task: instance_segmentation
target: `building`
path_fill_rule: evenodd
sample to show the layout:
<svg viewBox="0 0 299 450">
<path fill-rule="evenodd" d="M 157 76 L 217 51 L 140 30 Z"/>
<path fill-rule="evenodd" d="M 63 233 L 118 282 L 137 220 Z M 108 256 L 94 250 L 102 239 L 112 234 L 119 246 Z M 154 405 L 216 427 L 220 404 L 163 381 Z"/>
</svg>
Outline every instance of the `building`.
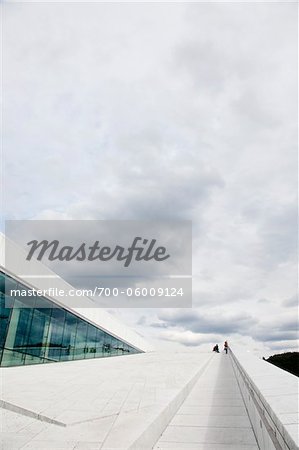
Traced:
<svg viewBox="0 0 299 450">
<path fill-rule="evenodd" d="M 41 364 L 50 362 L 65 361 L 127 355 L 146 351 L 149 347 L 140 336 L 110 315 L 104 310 L 96 307 L 91 298 L 80 298 L 80 308 L 75 308 L 69 299 L 53 295 L 39 296 L 31 296 L 33 289 L 46 291 L 50 284 L 69 291 L 70 286 L 45 266 L 37 261 L 33 262 L 32 267 L 33 279 L 27 276 L 25 279 L 15 274 L 22 274 L 22 261 L 25 261 L 24 252 L 14 244 L 0 235 L 2 251 L 0 265 L 1 301 L 0 361 L 0 365 L 5 367 L 32 364 Z M 4 256 L 5 245 L 9 246 L 9 251 L 13 252 L 14 258 L 9 258 L 5 265 Z"/>
</svg>

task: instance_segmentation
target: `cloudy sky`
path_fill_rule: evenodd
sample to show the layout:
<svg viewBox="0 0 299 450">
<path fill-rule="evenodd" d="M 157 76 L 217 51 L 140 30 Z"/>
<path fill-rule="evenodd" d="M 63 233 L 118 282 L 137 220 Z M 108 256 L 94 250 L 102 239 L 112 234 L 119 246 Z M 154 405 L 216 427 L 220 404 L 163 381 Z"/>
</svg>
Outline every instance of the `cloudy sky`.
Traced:
<svg viewBox="0 0 299 450">
<path fill-rule="evenodd" d="M 296 348 L 297 306 L 296 294 L 297 210 L 297 3 L 41 3 L 7 3 L 3 5 L 3 50 L 4 206 L 6 219 L 191 219 L 193 223 L 193 309 L 163 309 L 115 310 L 111 311 L 161 347 L 210 349 L 211 345 L 227 340 L 264 355 Z"/>
</svg>

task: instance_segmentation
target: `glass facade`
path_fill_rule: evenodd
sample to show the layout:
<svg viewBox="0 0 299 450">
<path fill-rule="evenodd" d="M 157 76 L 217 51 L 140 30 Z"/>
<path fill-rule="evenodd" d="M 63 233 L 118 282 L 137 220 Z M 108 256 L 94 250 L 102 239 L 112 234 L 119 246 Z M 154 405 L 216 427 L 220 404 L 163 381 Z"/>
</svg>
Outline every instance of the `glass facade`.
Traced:
<svg viewBox="0 0 299 450">
<path fill-rule="evenodd" d="M 22 295 L 21 297 L 9 297 L 4 294 L 14 288 L 23 292 L 28 289 L 22 284 L 0 271 L 1 292 L 0 307 L 1 326 L 0 331 L 0 365 L 8 367 L 22 365 L 95 358 L 140 353 L 140 351 L 86 321 L 72 313 L 56 305 L 46 298 Z"/>
</svg>

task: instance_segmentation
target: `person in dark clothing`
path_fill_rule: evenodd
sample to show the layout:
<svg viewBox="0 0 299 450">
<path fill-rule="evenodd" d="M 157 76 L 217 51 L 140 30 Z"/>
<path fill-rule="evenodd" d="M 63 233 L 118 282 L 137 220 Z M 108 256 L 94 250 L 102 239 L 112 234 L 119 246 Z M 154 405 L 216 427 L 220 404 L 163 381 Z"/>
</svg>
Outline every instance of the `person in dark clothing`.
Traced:
<svg viewBox="0 0 299 450">
<path fill-rule="evenodd" d="M 227 355 L 228 351 L 228 343 L 226 340 L 224 343 L 224 350 L 226 353 Z"/>
<path fill-rule="evenodd" d="M 215 352 L 219 353 L 219 348 L 217 343 L 213 348 L 213 352 Z"/>
</svg>

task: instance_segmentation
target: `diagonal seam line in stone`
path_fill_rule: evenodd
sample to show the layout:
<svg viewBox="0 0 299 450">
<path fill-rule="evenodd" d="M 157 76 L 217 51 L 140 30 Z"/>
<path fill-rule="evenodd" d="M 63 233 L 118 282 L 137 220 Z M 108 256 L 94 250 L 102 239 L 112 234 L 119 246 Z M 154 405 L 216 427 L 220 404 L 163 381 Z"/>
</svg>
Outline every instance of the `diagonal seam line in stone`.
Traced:
<svg viewBox="0 0 299 450">
<path fill-rule="evenodd" d="M 67 427 L 67 424 L 63 422 L 56 420 L 41 414 L 39 414 L 25 408 L 18 406 L 6 401 L 2 400 L 0 400 L 0 407 L 7 410 L 29 417 L 33 418 L 42 422 L 46 422 L 51 424 L 54 425 L 62 427 Z"/>
<path fill-rule="evenodd" d="M 111 417 L 117 416 L 121 413 L 118 413 L 120 412 L 116 413 L 100 416 L 89 419 L 83 420 L 84 421 L 72 422 L 65 425 L 69 426 L 75 426 L 81 424 L 92 422 L 94 421 L 103 419 Z"/>
</svg>

